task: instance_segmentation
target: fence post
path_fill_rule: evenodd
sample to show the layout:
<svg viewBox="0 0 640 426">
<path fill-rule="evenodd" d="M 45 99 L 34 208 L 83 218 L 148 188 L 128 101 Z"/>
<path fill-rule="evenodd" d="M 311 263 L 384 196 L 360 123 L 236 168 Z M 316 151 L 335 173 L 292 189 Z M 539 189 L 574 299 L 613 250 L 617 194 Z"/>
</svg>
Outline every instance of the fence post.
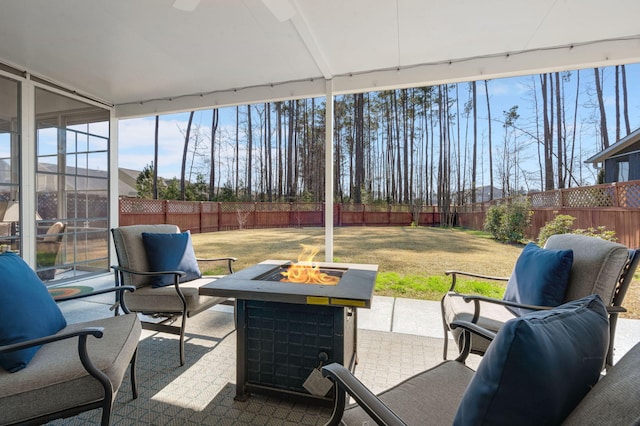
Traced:
<svg viewBox="0 0 640 426">
<path fill-rule="evenodd" d="M 168 221 L 169 200 L 165 200 L 163 204 L 164 204 L 163 209 L 164 207 L 164 223 L 166 224 L 170 223 Z"/>
</svg>

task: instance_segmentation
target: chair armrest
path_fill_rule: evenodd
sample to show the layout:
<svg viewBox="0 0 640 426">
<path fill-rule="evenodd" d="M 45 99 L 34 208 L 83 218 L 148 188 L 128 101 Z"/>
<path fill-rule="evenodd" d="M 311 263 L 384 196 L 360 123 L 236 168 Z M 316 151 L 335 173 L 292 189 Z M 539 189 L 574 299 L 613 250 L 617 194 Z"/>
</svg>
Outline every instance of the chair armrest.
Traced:
<svg viewBox="0 0 640 426">
<path fill-rule="evenodd" d="M 187 272 L 181 271 L 159 271 L 155 272 L 141 271 L 133 270 L 114 265 L 111 265 L 111 268 L 119 272 L 145 276 L 168 275 L 175 275 L 179 277 L 185 277 Z"/>
<path fill-rule="evenodd" d="M 229 273 L 233 273 L 232 264 L 234 262 L 238 259 L 234 257 L 222 257 L 220 258 L 196 258 L 197 261 L 227 261 L 227 265 L 229 272 Z"/>
<path fill-rule="evenodd" d="M 448 270 L 444 272 L 446 276 L 452 275 L 452 284 L 449 291 L 454 291 L 456 285 L 457 277 L 458 275 L 476 278 L 498 281 L 507 281 L 510 279 L 507 277 L 499 277 L 491 276 L 480 274 L 461 271 L 455 270 Z"/>
<path fill-rule="evenodd" d="M 125 291 L 134 292 L 136 288 L 133 286 L 126 286 L 122 285 L 122 286 L 111 287 L 109 288 L 93 291 L 89 293 L 79 294 L 68 296 L 63 296 L 55 298 L 54 299 L 57 303 L 89 297 L 112 292 L 117 292 L 116 303 L 111 309 L 112 310 L 117 306 L 122 306 L 124 313 L 128 314 L 130 312 L 126 305 L 122 296 Z"/>
<path fill-rule="evenodd" d="M 365 386 L 345 367 L 337 363 L 333 363 L 322 367 L 322 372 L 325 377 L 329 377 L 333 380 L 336 400 L 336 405 L 338 405 L 338 399 L 342 401 L 342 409 L 335 411 L 327 425 L 337 425 L 341 420 L 344 408 L 344 392 L 348 393 L 358 404 L 362 408 L 372 417 L 377 424 L 382 425 L 406 426 L 406 424 Z"/>
<path fill-rule="evenodd" d="M 627 312 L 627 309 L 621 306 L 607 306 L 606 309 L 608 314 L 617 314 Z"/>
<path fill-rule="evenodd" d="M 55 334 L 8 345 L 0 346 L 0 353 L 5 353 L 28 348 L 71 338 L 92 335 L 97 338 L 102 338 L 104 331 L 104 327 L 88 327 L 77 330 Z"/>
<path fill-rule="evenodd" d="M 471 322 L 467 321 L 455 320 L 457 321 L 452 321 L 450 325 L 451 329 L 460 328 L 467 330 L 472 333 L 491 341 L 491 340 L 495 339 L 496 333 L 495 333 L 480 326 Z"/>
<path fill-rule="evenodd" d="M 169 271 L 147 272 L 131 270 L 114 265 L 110 266 L 114 270 L 116 281 L 116 286 L 122 286 L 120 283 L 120 279 L 123 273 L 128 273 L 138 275 L 146 276 L 169 275 L 174 275 L 174 287 L 178 296 L 180 299 L 183 307 L 182 312 L 186 314 L 187 310 L 187 301 L 180 287 L 180 278 L 185 277 L 187 274 L 183 271 Z M 119 303 L 123 302 L 125 298 L 120 298 Z M 123 304 L 123 309 L 127 308 Z M 124 313 L 128 313 L 126 309 Z M 117 302 L 115 306 L 117 309 Z"/>
<path fill-rule="evenodd" d="M 495 304 L 532 310 L 549 310 L 555 308 L 551 306 L 532 305 L 524 304 L 498 299 L 477 295 L 461 295 L 463 299 L 468 303 L 472 301 L 475 303 L 482 301 L 483 302 Z"/>
</svg>

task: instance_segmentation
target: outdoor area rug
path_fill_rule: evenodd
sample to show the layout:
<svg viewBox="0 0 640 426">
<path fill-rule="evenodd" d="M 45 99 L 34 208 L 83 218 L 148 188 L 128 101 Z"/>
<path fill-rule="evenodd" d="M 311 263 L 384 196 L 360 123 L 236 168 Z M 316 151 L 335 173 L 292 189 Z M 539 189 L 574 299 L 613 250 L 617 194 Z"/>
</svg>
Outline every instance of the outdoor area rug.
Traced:
<svg viewBox="0 0 640 426">
<path fill-rule="evenodd" d="M 245 402 L 235 402 L 236 342 L 232 314 L 215 311 L 208 311 L 189 319 L 186 346 L 186 364 L 180 368 L 177 336 L 143 330 L 143 337 L 139 344 L 138 367 L 139 398 L 131 400 L 130 380 L 127 373 L 119 392 L 112 417 L 111 425 L 324 425 L 332 413 L 330 408 L 295 402 L 287 399 L 254 394 Z M 441 362 L 442 340 L 405 334 L 363 330 L 358 330 L 358 364 L 355 374 L 376 393 L 383 390 L 415 374 Z M 76 425 L 99 424 L 101 410 L 94 410 L 69 419 L 52 422 L 57 425 Z"/>
</svg>

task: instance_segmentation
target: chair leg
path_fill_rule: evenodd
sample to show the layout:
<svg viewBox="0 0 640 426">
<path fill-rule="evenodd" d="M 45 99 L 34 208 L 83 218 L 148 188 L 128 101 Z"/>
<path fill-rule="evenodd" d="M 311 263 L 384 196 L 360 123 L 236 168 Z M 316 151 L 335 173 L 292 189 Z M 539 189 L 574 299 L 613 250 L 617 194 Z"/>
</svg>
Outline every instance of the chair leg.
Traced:
<svg viewBox="0 0 640 426">
<path fill-rule="evenodd" d="M 136 372 L 137 358 L 138 350 L 136 349 L 131 360 L 130 365 L 131 389 L 132 387 L 132 399 L 137 399 L 138 395 L 137 383 L 136 378 Z"/>
<path fill-rule="evenodd" d="M 444 304 L 443 306 L 444 297 L 441 301 L 441 315 L 444 333 L 443 355 L 443 360 L 447 360 L 448 346 L 448 329 L 449 329 L 445 319 L 444 308 Z"/>
<path fill-rule="evenodd" d="M 180 345 L 179 349 L 180 353 L 180 366 L 183 366 L 185 363 L 185 353 L 184 344 L 185 336 L 186 322 L 187 316 L 185 312 L 182 316 L 182 321 L 180 331 L 180 340 L 179 345 Z"/>
<path fill-rule="evenodd" d="M 111 414 L 112 410 L 114 401 L 114 397 L 113 393 L 109 394 L 109 392 L 105 397 L 103 407 L 102 409 L 101 426 L 110 426 Z"/>
</svg>

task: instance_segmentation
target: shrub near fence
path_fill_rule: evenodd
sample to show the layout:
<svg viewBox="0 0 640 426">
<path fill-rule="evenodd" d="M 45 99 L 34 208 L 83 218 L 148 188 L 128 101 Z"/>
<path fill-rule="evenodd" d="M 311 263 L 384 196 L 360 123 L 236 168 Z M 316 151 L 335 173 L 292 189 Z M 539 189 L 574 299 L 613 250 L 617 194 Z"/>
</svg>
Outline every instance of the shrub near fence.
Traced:
<svg viewBox="0 0 640 426">
<path fill-rule="evenodd" d="M 152 200 L 132 198 L 121 198 L 119 208 L 119 217 L 120 225 L 171 223 L 194 233 L 222 231 L 227 230 L 289 227 L 324 227 L 324 203 L 266 203 L 234 202 L 194 202 L 167 200 Z M 408 226 L 415 222 L 411 207 L 398 205 L 357 205 L 335 204 L 333 217 L 335 226 Z M 419 213 L 418 225 L 425 226 L 439 225 L 440 219 L 438 209 L 432 206 L 422 206 Z"/>
<path fill-rule="evenodd" d="M 529 196 L 534 214 L 531 223 L 526 233 L 528 238 L 536 239 L 541 228 L 558 214 L 570 215 L 576 218 L 573 227 L 583 229 L 601 226 L 616 233 L 617 241 L 629 247 L 635 248 L 640 247 L 640 180 L 557 190 L 531 194 Z M 508 198 L 489 202 L 456 207 L 458 224 L 466 228 L 481 230 L 483 229 L 486 210 L 492 205 L 508 202 Z"/>
</svg>

